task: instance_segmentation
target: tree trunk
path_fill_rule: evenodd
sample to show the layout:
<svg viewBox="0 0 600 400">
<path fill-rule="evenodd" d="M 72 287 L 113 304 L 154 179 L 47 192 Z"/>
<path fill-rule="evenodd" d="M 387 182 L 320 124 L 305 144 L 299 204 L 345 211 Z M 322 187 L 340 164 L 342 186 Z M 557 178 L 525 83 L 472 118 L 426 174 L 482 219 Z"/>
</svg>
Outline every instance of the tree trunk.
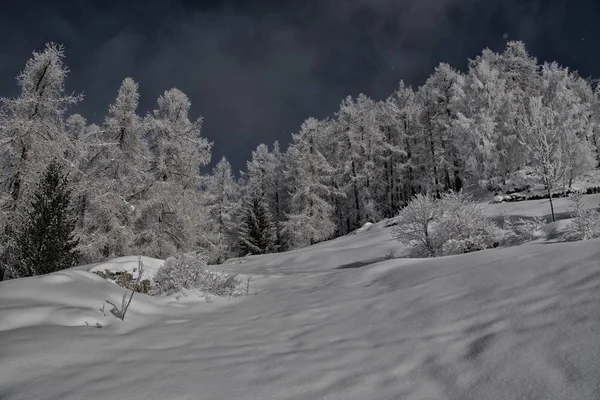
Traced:
<svg viewBox="0 0 600 400">
<path fill-rule="evenodd" d="M 360 203 L 359 196 L 359 192 L 357 184 L 355 163 L 353 160 L 352 163 L 353 186 L 355 205 L 355 210 L 356 214 L 355 219 L 356 228 L 360 227 L 361 216 Z"/>
<path fill-rule="evenodd" d="M 557 221 L 555 219 L 555 214 L 553 205 L 552 192 L 551 187 L 548 183 L 547 188 L 548 188 L 549 202 L 550 203 L 552 220 L 553 222 Z"/>
<path fill-rule="evenodd" d="M 430 151 L 432 159 L 431 158 L 432 166 L 435 192 L 436 194 L 436 198 L 440 198 L 438 175 L 437 167 L 435 158 L 436 158 L 435 146 L 434 144 L 433 133 L 431 129 L 429 131 L 429 139 Z"/>
</svg>

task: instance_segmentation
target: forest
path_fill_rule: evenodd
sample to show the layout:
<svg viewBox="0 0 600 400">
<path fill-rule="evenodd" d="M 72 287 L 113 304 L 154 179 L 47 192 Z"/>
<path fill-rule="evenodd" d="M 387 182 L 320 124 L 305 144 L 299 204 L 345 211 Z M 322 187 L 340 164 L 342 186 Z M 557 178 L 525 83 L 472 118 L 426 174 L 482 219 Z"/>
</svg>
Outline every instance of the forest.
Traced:
<svg viewBox="0 0 600 400">
<path fill-rule="evenodd" d="M 542 184 L 550 197 L 570 187 L 574 179 L 598 167 L 600 152 L 600 90 L 589 80 L 554 62 L 541 63 L 528 53 L 523 42 L 509 42 L 501 54 L 487 49 L 469 62 L 466 72 L 441 63 L 421 87 L 414 89 L 401 82 L 386 100 L 374 100 L 365 95 L 343 98 L 338 111 L 327 119 L 307 118 L 284 151 L 278 143 L 259 145 L 252 153 L 245 170 L 235 173 L 224 157 L 209 171 L 212 143 L 202 136 L 202 120 L 192 108 L 190 100 L 180 89 L 167 89 L 156 101 L 155 109 L 145 115 L 138 114 L 139 88 L 133 78 L 125 77 L 101 124 L 90 124 L 83 115 L 69 113 L 72 106 L 84 100 L 83 95 L 66 93 L 67 70 L 64 47 L 50 43 L 41 51 L 35 51 L 17 78 L 20 96 L 0 99 L 0 266 L 8 278 L 17 276 L 19 238 L 36 234 L 31 224 L 40 178 L 49 179 L 48 167 L 63 171 L 66 196 L 56 196 L 72 232 L 70 244 L 77 249 L 77 263 L 92 263 L 116 257 L 135 254 L 164 259 L 177 254 L 202 250 L 213 265 L 232 257 L 296 249 L 350 233 L 365 224 L 396 216 L 416 195 L 425 194 L 441 198 L 444 194 L 475 186 L 497 192 L 516 173 L 525 171 Z M 29 233 L 20 232 L 29 224 Z"/>
</svg>

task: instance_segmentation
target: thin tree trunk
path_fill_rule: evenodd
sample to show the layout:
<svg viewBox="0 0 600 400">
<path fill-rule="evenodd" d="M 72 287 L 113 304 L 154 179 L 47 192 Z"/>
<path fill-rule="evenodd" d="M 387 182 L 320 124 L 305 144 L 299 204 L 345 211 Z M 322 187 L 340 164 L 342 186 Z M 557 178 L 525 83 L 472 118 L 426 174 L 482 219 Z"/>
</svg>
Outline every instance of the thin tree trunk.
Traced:
<svg viewBox="0 0 600 400">
<path fill-rule="evenodd" d="M 429 131 L 429 138 L 430 150 L 432 159 L 431 160 L 433 169 L 434 183 L 435 188 L 436 198 L 440 199 L 439 185 L 437 167 L 435 157 L 436 159 L 435 147 L 433 139 L 433 133 L 431 129 Z"/>
<path fill-rule="evenodd" d="M 550 202 L 552 220 L 553 222 L 557 221 L 555 219 L 555 214 L 553 204 L 552 192 L 551 187 L 548 183 L 547 185 L 549 198 L 549 204 Z"/>
<path fill-rule="evenodd" d="M 355 202 L 355 209 L 356 215 L 355 220 L 356 228 L 360 227 L 361 215 L 360 203 L 359 196 L 359 192 L 357 184 L 355 163 L 353 159 L 352 164 L 353 183 L 353 187 Z"/>
</svg>

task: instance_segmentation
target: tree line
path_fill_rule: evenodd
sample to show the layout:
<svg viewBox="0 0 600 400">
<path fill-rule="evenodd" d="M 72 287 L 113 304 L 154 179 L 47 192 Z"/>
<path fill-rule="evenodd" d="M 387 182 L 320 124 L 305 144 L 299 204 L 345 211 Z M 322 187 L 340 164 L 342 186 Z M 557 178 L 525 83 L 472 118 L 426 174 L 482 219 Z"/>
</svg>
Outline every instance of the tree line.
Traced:
<svg viewBox="0 0 600 400">
<path fill-rule="evenodd" d="M 322 120 L 307 118 L 284 152 L 277 142 L 270 146 L 262 143 L 253 151 L 245 169 L 236 177 L 225 157 L 209 172 L 204 171 L 211 160 L 212 144 L 201 135 L 202 119 L 190 117 L 191 101 L 180 89 L 169 89 L 159 97 L 153 110 L 143 116 L 138 114 L 139 88 L 133 79 L 125 78 L 102 123 L 90 125 L 83 116 L 69 113 L 70 108 L 84 99 L 82 95 L 65 93 L 67 71 L 64 48 L 53 43 L 33 55 L 17 78 L 21 94 L 14 98 L 0 98 L 0 251 L 7 253 L 15 239 L 14 229 L 30 217 L 34 188 L 51 161 L 55 160 L 68 172 L 74 228 L 80 262 L 94 262 L 131 253 L 161 258 L 204 248 L 213 264 L 237 255 L 256 254 L 293 249 L 349 233 L 365 223 L 396 215 L 417 193 L 438 196 L 474 184 L 492 189 L 500 187 L 515 172 L 529 168 L 551 194 L 557 187 L 570 185 L 576 177 L 598 166 L 600 150 L 600 91 L 575 72 L 554 63 L 540 63 L 527 52 L 523 42 L 509 42 L 502 54 L 486 49 L 461 72 L 441 63 L 421 87 L 414 89 L 401 82 L 387 99 L 376 101 L 364 95 L 344 99 L 335 114 Z"/>
</svg>

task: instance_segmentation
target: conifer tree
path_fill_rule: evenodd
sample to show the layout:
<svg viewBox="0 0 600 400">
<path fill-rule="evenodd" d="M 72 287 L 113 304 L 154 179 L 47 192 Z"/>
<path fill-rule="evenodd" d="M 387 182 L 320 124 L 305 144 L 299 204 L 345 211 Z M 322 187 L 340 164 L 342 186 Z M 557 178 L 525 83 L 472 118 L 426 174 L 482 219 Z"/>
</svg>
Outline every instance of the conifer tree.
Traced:
<svg viewBox="0 0 600 400">
<path fill-rule="evenodd" d="M 248 201 L 248 203 L 244 211 L 244 220 L 240 232 L 240 240 L 239 247 L 242 255 L 255 254 L 265 254 L 274 251 L 276 238 L 274 226 L 270 213 L 262 197 L 259 193 L 252 193 Z"/>
<path fill-rule="evenodd" d="M 44 172 L 31 198 L 31 207 L 25 215 L 25 223 L 21 230 L 16 230 L 12 269 L 17 277 L 41 275 L 73 267 L 77 264 L 79 258 L 78 245 L 80 241 L 73 236 L 76 222 L 71 204 L 71 190 L 69 178 L 58 161 L 52 160 Z"/>
</svg>

